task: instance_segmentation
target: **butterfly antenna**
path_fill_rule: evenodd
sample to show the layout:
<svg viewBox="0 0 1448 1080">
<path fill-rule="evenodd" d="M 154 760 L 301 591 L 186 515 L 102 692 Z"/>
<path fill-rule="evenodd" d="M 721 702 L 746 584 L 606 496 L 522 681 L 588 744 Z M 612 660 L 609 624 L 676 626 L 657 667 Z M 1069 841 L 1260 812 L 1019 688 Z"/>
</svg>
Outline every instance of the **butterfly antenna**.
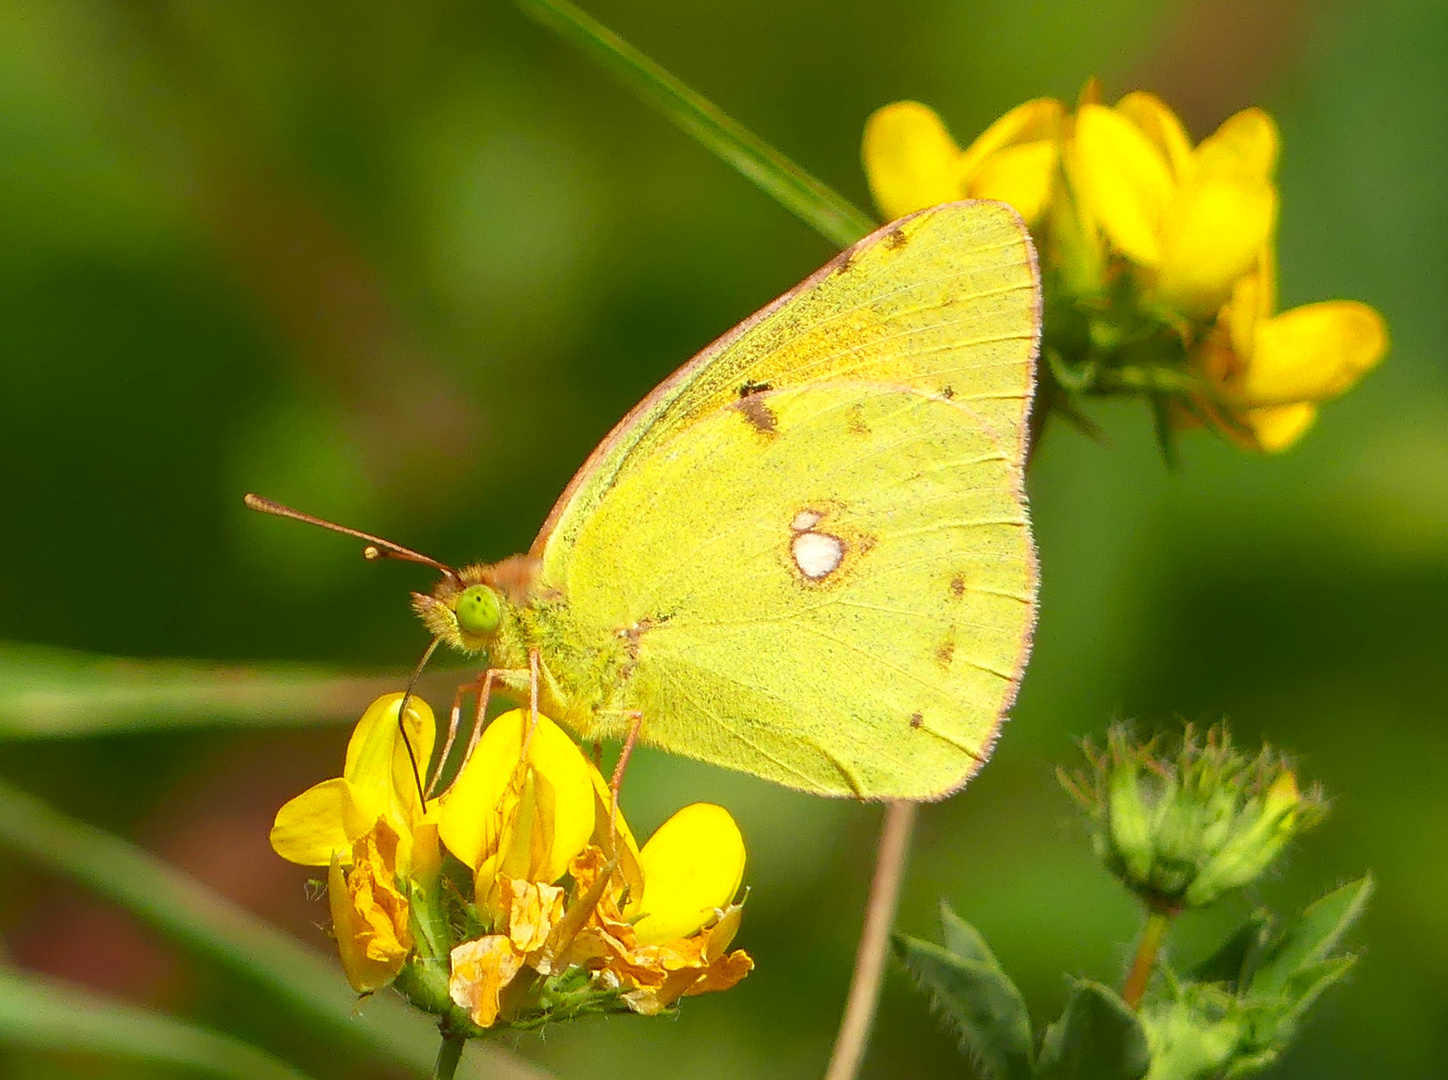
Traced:
<svg viewBox="0 0 1448 1080">
<path fill-rule="evenodd" d="M 404 719 L 408 705 L 423 671 L 441 642 L 441 638 L 434 638 L 417 664 L 409 680 L 398 710 L 398 727 L 408 754 L 421 805 L 426 808 L 426 796 L 417 757 L 406 729 Z"/>
<path fill-rule="evenodd" d="M 325 520 L 255 494 L 247 493 L 244 499 L 245 505 L 252 510 L 298 521 L 366 541 L 363 553 L 368 560 L 394 559 L 421 564 L 437 570 L 457 584 L 461 585 L 461 578 L 455 570 L 430 557 L 379 537 Z"/>
</svg>

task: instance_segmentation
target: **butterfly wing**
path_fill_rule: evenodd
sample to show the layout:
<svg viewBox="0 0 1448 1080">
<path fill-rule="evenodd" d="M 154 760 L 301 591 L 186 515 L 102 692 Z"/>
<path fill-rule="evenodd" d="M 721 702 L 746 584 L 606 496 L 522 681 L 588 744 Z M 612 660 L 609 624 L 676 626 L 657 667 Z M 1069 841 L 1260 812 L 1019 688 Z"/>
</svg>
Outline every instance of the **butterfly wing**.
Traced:
<svg viewBox="0 0 1448 1080">
<path fill-rule="evenodd" d="M 577 535 L 564 581 L 566 634 L 583 653 L 600 652 L 626 636 L 629 654 L 601 730 L 620 730 L 626 710 L 639 710 L 645 742 L 815 793 L 871 798 L 934 798 L 960 787 L 986 757 L 1024 665 L 1035 604 L 1035 570 L 1014 431 L 1003 439 L 973 411 L 955 401 L 897 385 L 844 381 L 751 395 L 692 423 L 623 473 Z"/>
<path fill-rule="evenodd" d="M 1005 204 L 977 201 L 941 205 L 901 219 L 863 239 L 785 295 L 719 339 L 657 387 L 617 425 L 573 478 L 535 540 L 530 554 L 541 557 L 545 579 L 563 581 L 579 533 L 622 474 L 687 425 L 756 389 L 780 389 L 835 380 L 888 382 L 939 394 L 967 405 L 1004 440 L 1018 460 L 1023 457 L 1025 420 L 1031 393 L 1040 320 L 1040 294 L 1034 251 L 1022 220 Z"/>
</svg>

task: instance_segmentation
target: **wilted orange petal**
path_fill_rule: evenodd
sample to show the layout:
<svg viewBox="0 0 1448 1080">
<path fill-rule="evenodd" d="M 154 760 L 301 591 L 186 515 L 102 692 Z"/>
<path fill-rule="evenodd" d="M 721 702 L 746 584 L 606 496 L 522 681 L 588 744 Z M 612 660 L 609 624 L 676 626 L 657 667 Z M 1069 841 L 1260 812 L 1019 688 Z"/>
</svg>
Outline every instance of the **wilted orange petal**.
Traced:
<svg viewBox="0 0 1448 1080">
<path fill-rule="evenodd" d="M 521 969 L 522 959 L 506 936 L 492 935 L 455 946 L 450 955 L 451 965 L 449 992 L 455 1004 L 467 1011 L 474 1023 L 483 1028 L 490 1027 L 498 1017 L 501 993 Z"/>
<path fill-rule="evenodd" d="M 754 967 L 754 963 L 747 953 L 742 950 L 736 951 L 720 958 L 710 965 L 701 978 L 686 991 L 686 996 L 726 990 L 740 982 Z"/>
<path fill-rule="evenodd" d="M 544 883 L 507 879 L 505 885 L 508 902 L 507 934 L 518 952 L 524 954 L 530 953 L 542 947 L 554 927 L 564 916 L 565 892 L 562 888 Z"/>
</svg>

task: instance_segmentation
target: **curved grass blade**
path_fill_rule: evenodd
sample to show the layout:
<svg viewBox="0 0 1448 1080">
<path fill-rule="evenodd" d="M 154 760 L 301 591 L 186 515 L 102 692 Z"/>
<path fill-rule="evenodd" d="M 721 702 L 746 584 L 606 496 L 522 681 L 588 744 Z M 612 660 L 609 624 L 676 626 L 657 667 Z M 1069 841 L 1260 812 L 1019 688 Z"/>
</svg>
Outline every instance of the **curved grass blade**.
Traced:
<svg viewBox="0 0 1448 1080">
<path fill-rule="evenodd" d="M 402 676 L 353 676 L 300 665 L 223 665 L 194 661 L 121 659 L 56 648 L 5 642 L 0 643 L 0 739 L 70 737 L 166 728 L 217 726 L 259 727 L 313 722 L 354 722 L 372 699 L 401 685 Z"/>
<path fill-rule="evenodd" d="M 664 116 L 837 246 L 846 247 L 873 231 L 877 224 L 842 196 L 825 185 L 624 40 L 566 0 L 515 0 L 516 5 L 530 18 L 582 48 Z"/>
<path fill-rule="evenodd" d="M 88 1053 L 191 1068 L 228 1080 L 307 1080 L 306 1075 L 256 1047 L 226 1035 L 144 1008 L 108 999 L 81 986 L 0 966 L 0 1045 L 43 1051 Z"/>
<path fill-rule="evenodd" d="M 7 783 L 0 781 L 0 845 L 8 846 L 53 871 L 88 886 L 190 948 L 263 985 L 302 1016 L 371 1047 L 376 1053 L 427 1076 L 432 1066 L 439 1040 L 435 1026 L 393 997 L 380 993 L 361 1007 L 335 962 L 241 909 L 175 867 L 120 838 L 70 818 Z M 512 1080 L 537 1080 L 548 1075 L 503 1051 L 482 1047 L 474 1050 L 471 1067 L 458 1074 Z"/>
</svg>

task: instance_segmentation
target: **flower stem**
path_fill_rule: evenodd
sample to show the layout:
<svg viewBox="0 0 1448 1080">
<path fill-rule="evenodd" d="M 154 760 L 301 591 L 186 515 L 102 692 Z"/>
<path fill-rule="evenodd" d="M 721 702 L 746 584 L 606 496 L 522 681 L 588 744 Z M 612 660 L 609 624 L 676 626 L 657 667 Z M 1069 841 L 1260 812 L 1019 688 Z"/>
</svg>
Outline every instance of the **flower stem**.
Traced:
<svg viewBox="0 0 1448 1080">
<path fill-rule="evenodd" d="M 917 808 L 916 802 L 894 801 L 887 805 L 868 902 L 849 993 L 839 1032 L 825 1075 L 825 1080 L 855 1080 L 862 1062 L 879 999 L 891 928 L 893 924 Z"/>
<path fill-rule="evenodd" d="M 1123 985 L 1122 1000 L 1134 1010 L 1138 1006 L 1145 992 L 1158 955 L 1166 937 L 1173 915 L 1171 910 L 1152 908 L 1138 942 L 1137 951 Z"/>
<path fill-rule="evenodd" d="M 460 1060 L 466 1041 L 466 1036 L 450 1031 L 444 1031 L 443 1038 L 432 1073 L 432 1080 L 452 1080 Z"/>
</svg>

